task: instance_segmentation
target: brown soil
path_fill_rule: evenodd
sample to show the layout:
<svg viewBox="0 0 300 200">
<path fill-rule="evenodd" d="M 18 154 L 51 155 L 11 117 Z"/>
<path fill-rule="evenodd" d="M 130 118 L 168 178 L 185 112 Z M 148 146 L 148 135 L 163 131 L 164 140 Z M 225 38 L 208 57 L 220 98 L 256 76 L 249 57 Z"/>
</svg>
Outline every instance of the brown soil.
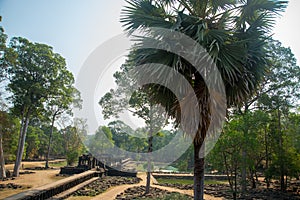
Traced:
<svg viewBox="0 0 300 200">
<path fill-rule="evenodd" d="M 21 166 L 24 168 L 22 169 L 28 168 L 43 167 L 45 166 L 45 161 L 23 161 L 21 164 Z M 7 170 L 13 170 L 14 164 L 6 164 L 5 166 Z M 64 159 L 56 159 L 58 160 L 49 161 L 50 166 L 51 166 L 51 162 L 52 163 L 62 162 L 66 160 Z"/>
<path fill-rule="evenodd" d="M 4 184 L 13 183 L 22 186 L 22 188 L 14 189 L 0 189 L 0 199 L 19 193 L 23 191 L 41 186 L 51 183 L 64 178 L 65 177 L 56 176 L 59 172 L 60 171 L 57 167 L 57 169 L 41 170 L 20 170 L 20 172 L 29 171 L 35 173 L 27 174 L 22 174 L 18 177 L 14 179 L 10 179 L 5 181 L 0 181 L 0 184 Z M 45 162 L 22 162 L 24 168 L 44 167 Z M 8 164 L 10 165 L 6 165 L 6 169 L 10 170 L 11 172 L 13 169 L 14 164 Z M 61 160 L 56 160 L 54 161 L 50 161 L 53 162 L 57 162 Z"/>
</svg>

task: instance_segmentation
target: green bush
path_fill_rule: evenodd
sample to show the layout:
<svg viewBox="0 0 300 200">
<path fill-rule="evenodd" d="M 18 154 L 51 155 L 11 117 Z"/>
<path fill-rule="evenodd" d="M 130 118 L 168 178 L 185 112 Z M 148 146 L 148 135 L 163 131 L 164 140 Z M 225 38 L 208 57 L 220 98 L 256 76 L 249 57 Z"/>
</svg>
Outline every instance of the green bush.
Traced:
<svg viewBox="0 0 300 200">
<path fill-rule="evenodd" d="M 77 151 L 71 151 L 67 153 L 67 165 L 70 166 L 74 165 L 77 161 L 79 156 L 79 152 Z"/>
</svg>

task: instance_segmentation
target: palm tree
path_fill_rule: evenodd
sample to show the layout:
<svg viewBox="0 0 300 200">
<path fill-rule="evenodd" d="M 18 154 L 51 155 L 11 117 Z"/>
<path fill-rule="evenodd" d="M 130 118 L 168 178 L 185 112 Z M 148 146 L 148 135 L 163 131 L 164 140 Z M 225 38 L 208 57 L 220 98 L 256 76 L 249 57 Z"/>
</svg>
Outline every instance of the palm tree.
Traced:
<svg viewBox="0 0 300 200">
<path fill-rule="evenodd" d="M 157 38 L 157 33 L 150 32 L 152 27 L 158 27 L 181 32 L 194 40 L 206 50 L 216 65 L 223 79 L 227 101 L 227 107 L 233 106 L 241 103 L 255 93 L 267 69 L 265 43 L 276 16 L 283 11 L 287 3 L 286 1 L 270 0 L 127 0 L 127 4 L 122 11 L 121 22 L 130 36 L 136 31 L 140 31 Z M 191 63 L 188 62 L 180 56 L 170 52 L 158 49 L 149 49 L 133 48 L 129 56 L 130 62 L 134 63 L 133 67 L 149 63 L 158 63 L 166 65 L 174 69 L 185 77 L 190 83 L 197 97 L 201 119 L 198 125 L 198 130 L 193 140 L 194 150 L 194 200 L 203 199 L 204 185 L 204 158 L 199 157 L 199 152 L 205 138 L 211 121 L 210 116 L 211 112 L 210 105 L 212 103 L 209 97 L 209 92 L 204 79 Z M 160 85 L 151 84 L 144 87 L 153 102 L 164 106 L 169 116 L 175 119 L 177 124 L 181 124 L 180 103 L 176 97 L 170 90 Z M 157 76 L 159 72 L 149 70 L 144 74 Z M 140 39 L 141 46 L 145 39 Z"/>
</svg>

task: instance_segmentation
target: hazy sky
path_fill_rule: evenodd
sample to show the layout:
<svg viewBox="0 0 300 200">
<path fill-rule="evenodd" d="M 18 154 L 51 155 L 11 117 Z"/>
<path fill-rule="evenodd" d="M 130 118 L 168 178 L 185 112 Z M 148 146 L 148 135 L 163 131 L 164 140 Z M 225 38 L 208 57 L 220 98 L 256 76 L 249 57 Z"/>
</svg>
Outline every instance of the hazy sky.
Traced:
<svg viewBox="0 0 300 200">
<path fill-rule="evenodd" d="M 0 26 L 3 26 L 9 37 L 18 36 L 24 37 L 34 42 L 45 43 L 54 47 L 54 51 L 61 54 L 66 59 L 68 67 L 76 76 L 84 62 L 93 50 L 101 44 L 116 35 L 122 33 L 122 28 L 119 22 L 120 14 L 121 10 L 124 5 L 124 0 L 30 0 L 0 0 L 0 14 L 2 17 L 2 22 L 0 22 Z M 298 61 L 298 65 L 300 62 L 300 30 L 299 26 L 300 12 L 298 11 L 300 7 L 300 0 L 290 0 L 289 6 L 284 14 L 277 22 L 274 32 L 274 38 L 280 40 L 286 47 L 290 46 Z M 111 84 L 106 80 L 106 85 L 102 87 L 102 90 L 108 90 Z M 102 118 L 98 112 L 98 117 Z"/>
<path fill-rule="evenodd" d="M 119 22 L 121 8 L 124 4 L 124 0 L 31 0 L 0 0 L 0 14 L 3 18 L 1 23 L 9 37 L 16 36 L 22 36 L 27 38 L 31 41 L 39 42 L 48 44 L 54 47 L 54 50 L 66 58 L 69 69 L 76 75 L 87 56 L 100 44 L 111 37 L 116 35 L 122 32 L 122 28 Z M 290 0 L 287 10 L 279 20 L 274 30 L 276 39 L 282 41 L 285 46 L 290 46 L 296 56 L 299 64 L 300 56 L 300 30 L 298 21 L 300 18 L 300 11 L 299 13 L 300 4 L 300 0 Z"/>
<path fill-rule="evenodd" d="M 59 53 L 66 58 L 69 69 L 76 75 L 84 61 L 92 50 L 106 40 L 122 31 L 119 21 L 120 12 L 123 4 L 123 0 L 35 0 L 0 0 L 0 14 L 2 17 L 2 23 L 0 23 L 4 28 L 9 37 L 16 36 L 21 36 L 35 42 L 45 43 L 54 47 L 55 52 Z"/>
</svg>

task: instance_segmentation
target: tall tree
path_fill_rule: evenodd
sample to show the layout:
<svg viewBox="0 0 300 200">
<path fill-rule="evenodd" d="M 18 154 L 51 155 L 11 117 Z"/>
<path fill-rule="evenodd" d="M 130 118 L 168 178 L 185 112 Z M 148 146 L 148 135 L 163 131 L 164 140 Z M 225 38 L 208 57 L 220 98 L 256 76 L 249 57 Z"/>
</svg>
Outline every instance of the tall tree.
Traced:
<svg viewBox="0 0 300 200">
<path fill-rule="evenodd" d="M 3 80 L 3 78 L 5 75 L 4 68 L 5 70 L 4 57 L 4 53 L 6 50 L 6 43 L 7 37 L 5 33 L 4 35 L 4 31 L 2 27 L 0 27 L 0 84 Z M 3 125 L 5 124 L 6 120 L 4 122 L 2 114 L 2 108 L 1 110 L 1 114 L 0 131 L 0 178 L 6 178 L 5 167 L 5 163 L 3 151 Z M 0 100 L 2 101 L 1 98 Z M 2 103 L 1 101 L 0 103 Z"/>
<path fill-rule="evenodd" d="M 58 117 L 64 113 L 69 114 L 67 115 L 72 115 L 72 104 L 73 102 L 73 106 L 80 108 L 81 106 L 80 92 L 73 86 L 74 82 L 74 79 L 72 73 L 70 72 L 65 68 L 59 72 L 59 80 L 57 80 L 56 84 L 57 92 L 49 97 L 49 99 L 46 103 L 46 111 L 51 117 L 50 122 L 51 120 L 51 127 L 50 129 L 48 145 L 46 157 L 45 168 L 49 168 L 49 159 L 51 147 L 53 131 L 54 127 L 55 121 Z"/>
<path fill-rule="evenodd" d="M 5 75 L 4 68 L 5 70 L 5 65 L 4 54 L 6 50 L 7 46 L 6 48 L 7 35 L 4 32 L 4 30 L 1 26 L 0 29 L 0 67 L 1 65 L 0 72 L 0 82 L 2 82 L 3 78 Z"/>
<path fill-rule="evenodd" d="M 266 63 L 265 40 L 274 21 L 274 17 L 286 7 L 286 1 L 268 0 L 248 1 L 240 0 L 236 1 L 228 0 L 221 1 L 211 0 L 198 1 L 190 0 L 127 0 L 128 5 L 124 8 L 121 20 L 126 30 L 130 34 L 137 30 L 148 33 L 149 37 L 152 37 L 157 40 L 158 36 L 164 39 L 163 33 L 159 34 L 149 28 L 154 27 L 158 27 L 167 28 L 174 31 L 179 31 L 193 39 L 205 48 L 216 64 L 222 77 L 225 87 L 228 106 L 242 102 L 255 92 L 267 67 Z M 133 66 L 137 67 L 143 64 L 152 63 L 159 63 L 169 66 L 183 75 L 190 83 L 198 99 L 199 111 L 202 119 L 198 125 L 198 131 L 193 141 L 194 147 L 194 200 L 203 199 L 204 187 L 204 158 L 199 158 L 199 151 L 205 138 L 210 122 L 211 106 L 208 89 L 203 78 L 196 68 L 178 55 L 163 50 L 155 49 L 146 49 L 135 47 L 131 54 Z M 152 102 L 160 104 L 164 106 L 171 117 L 175 118 L 177 123 L 181 124 L 180 107 L 179 102 L 171 91 L 160 85 L 153 85 L 150 94 Z M 145 79 L 150 76 L 159 77 L 162 71 L 158 70 L 154 70 L 150 69 L 143 72 Z M 171 77 L 166 77 L 165 79 L 175 84 L 177 82 Z M 145 40 L 141 39 L 140 47 L 143 47 Z M 167 38 L 169 44 L 172 45 L 172 38 Z M 192 114 L 186 113 L 186 118 Z M 217 77 L 208 77 L 212 79 Z"/>
<path fill-rule="evenodd" d="M 249 114 L 254 110 L 261 109 L 270 111 L 270 105 L 272 104 L 274 109 L 275 98 L 277 102 L 280 99 L 285 99 L 288 104 L 293 107 L 297 106 L 297 99 L 299 99 L 299 93 L 300 89 L 299 82 L 300 70 L 299 66 L 297 66 L 295 58 L 291 51 L 291 49 L 283 47 L 279 41 L 274 40 L 270 38 L 267 43 L 267 63 L 269 68 L 261 84 L 255 94 L 255 95 L 247 99 L 241 103 L 237 105 L 236 110 L 238 112 L 234 113 L 244 117 L 243 121 L 245 125 L 243 129 L 244 138 L 248 138 L 251 135 L 249 127 L 251 123 L 248 119 Z M 242 192 L 244 193 L 246 189 L 247 181 L 247 159 L 247 153 L 248 155 L 247 148 L 248 142 L 249 141 L 245 140 L 242 150 L 243 154 L 243 161 L 241 169 L 242 185 Z M 268 135 L 266 133 L 265 141 L 267 145 Z M 268 151 L 268 146 L 266 146 L 266 151 Z M 268 168 L 268 159 L 267 162 L 266 160 Z"/>
<path fill-rule="evenodd" d="M 270 41 L 269 46 L 269 63 L 271 66 L 270 72 L 267 77 L 264 85 L 262 91 L 259 95 L 257 101 L 257 106 L 261 108 L 270 114 L 273 120 L 272 127 L 274 128 L 271 130 L 273 137 L 278 138 L 276 146 L 276 149 L 280 165 L 280 178 L 281 188 L 284 192 L 285 188 L 285 181 L 284 179 L 286 166 L 284 160 L 286 150 L 283 148 L 284 146 L 285 131 L 284 122 L 288 121 L 289 117 L 290 110 L 299 107 L 300 91 L 300 67 L 296 64 L 296 60 L 290 48 L 283 47 L 279 41 Z"/>
<path fill-rule="evenodd" d="M 33 43 L 26 39 L 19 37 L 11 39 L 10 45 L 17 57 L 15 63 L 11 63 L 8 70 L 10 78 L 10 82 L 8 86 L 8 89 L 12 94 L 9 99 L 13 106 L 12 111 L 15 115 L 19 117 L 21 121 L 21 125 L 17 152 L 13 175 L 15 176 L 19 176 L 19 171 L 21 164 L 28 125 L 31 117 L 38 114 L 44 107 L 44 103 L 52 94 L 56 94 L 58 87 L 57 80 L 59 80 L 60 70 L 65 68 L 65 60 L 58 54 L 53 52 L 53 48 L 45 44 Z"/>
<path fill-rule="evenodd" d="M 6 178 L 5 167 L 5 161 L 4 157 L 3 148 L 4 144 L 3 143 L 4 135 L 7 131 L 9 127 L 13 125 L 11 118 L 6 111 L 8 109 L 7 108 L 6 104 L 2 98 L 4 96 L 3 93 L 2 87 L 6 85 L 7 84 L 8 76 L 9 78 L 7 71 L 8 67 L 10 64 L 15 62 L 15 56 L 16 56 L 12 51 L 12 49 L 7 46 L 7 35 L 6 35 L 2 26 L 0 26 L 0 95 L 1 93 L 0 102 L 0 113 L 1 111 L 0 118 L 1 118 L 0 123 L 0 174 L 0 178 Z"/>
<path fill-rule="evenodd" d="M 144 120 L 146 126 L 148 137 L 148 165 L 147 174 L 146 189 L 146 193 L 149 193 L 150 189 L 151 169 L 151 152 L 153 152 L 153 136 L 164 126 L 166 121 L 165 116 L 161 109 L 156 105 L 152 104 L 144 92 L 138 88 L 134 88 L 135 83 L 133 77 L 132 79 L 132 74 L 128 73 L 127 74 L 128 70 L 124 64 L 121 68 L 121 71 L 116 72 L 114 75 L 118 88 L 115 90 L 112 89 L 101 98 L 99 102 L 103 109 L 104 118 L 108 118 L 110 117 L 117 116 L 125 110 L 130 111 L 134 115 Z"/>
<path fill-rule="evenodd" d="M 108 127 L 104 126 L 100 126 L 97 130 L 95 134 L 95 135 L 90 136 L 89 141 L 87 145 L 89 152 L 93 153 L 96 158 L 102 156 L 100 155 L 104 153 L 102 149 L 109 148 L 114 145 L 113 136 L 111 131 Z M 105 137 L 111 142 L 109 143 L 103 143 L 104 137 Z M 98 153 L 99 154 L 94 154 L 94 153 Z"/>
<path fill-rule="evenodd" d="M 2 111 L 0 111 L 0 179 L 5 179 L 6 177 L 5 161 L 4 157 L 3 148 L 3 137 L 4 133 L 6 130 L 10 125 L 9 118 L 6 112 Z"/>
<path fill-rule="evenodd" d="M 242 162 L 241 149 L 243 141 L 243 133 L 239 130 L 240 122 L 241 124 L 241 119 L 237 117 L 226 124 L 220 137 L 214 149 L 210 152 L 210 156 L 212 163 L 216 166 L 219 171 L 225 171 L 228 179 L 229 185 L 231 189 L 233 195 L 233 199 L 236 200 L 238 192 L 238 173 L 240 169 Z"/>
<path fill-rule="evenodd" d="M 65 154 L 67 158 L 67 164 L 70 165 L 74 165 L 78 158 L 80 154 L 81 154 L 87 151 L 86 150 L 82 142 L 87 135 L 87 128 L 86 121 L 82 119 L 75 119 L 72 125 L 69 125 L 61 130 L 62 134 L 63 134 L 64 142 Z"/>
</svg>

